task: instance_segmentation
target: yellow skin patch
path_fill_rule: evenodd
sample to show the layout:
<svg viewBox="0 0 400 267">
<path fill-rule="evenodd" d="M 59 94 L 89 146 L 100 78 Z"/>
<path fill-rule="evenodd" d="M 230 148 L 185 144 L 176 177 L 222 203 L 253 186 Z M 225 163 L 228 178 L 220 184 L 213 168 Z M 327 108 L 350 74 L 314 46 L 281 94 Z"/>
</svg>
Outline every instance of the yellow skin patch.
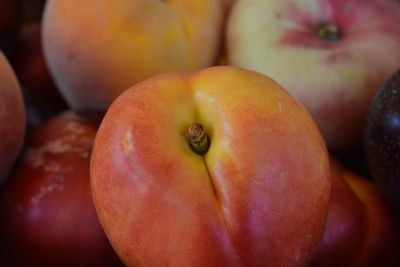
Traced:
<svg viewBox="0 0 400 267">
<path fill-rule="evenodd" d="M 124 138 L 122 142 L 122 143 L 123 148 L 125 152 L 128 156 L 129 153 L 132 149 L 132 133 L 130 131 L 126 131 Z"/>
</svg>

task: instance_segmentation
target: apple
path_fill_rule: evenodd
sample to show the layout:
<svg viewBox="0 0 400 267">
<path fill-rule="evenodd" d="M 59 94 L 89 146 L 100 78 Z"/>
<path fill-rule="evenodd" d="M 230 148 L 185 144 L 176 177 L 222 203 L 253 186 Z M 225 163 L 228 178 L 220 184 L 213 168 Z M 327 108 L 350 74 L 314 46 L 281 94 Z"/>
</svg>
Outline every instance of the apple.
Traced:
<svg viewBox="0 0 400 267">
<path fill-rule="evenodd" d="M 369 168 L 373 177 L 392 205 L 400 215 L 400 123 L 400 69 L 390 76 L 375 94 L 369 106 L 367 121 L 364 131 L 364 144 L 365 152 Z"/>
<path fill-rule="evenodd" d="M 28 22 L 22 25 L 19 40 L 19 44 L 16 51 L 13 62 L 14 69 L 18 79 L 25 90 L 26 95 L 30 97 L 36 105 L 41 107 L 42 113 L 45 113 L 45 117 L 49 117 L 59 112 L 68 108 L 55 85 L 44 58 L 42 47 L 41 35 L 42 29 L 40 21 L 35 21 L 31 22 Z"/>
<path fill-rule="evenodd" d="M 67 102 L 75 109 L 94 109 L 105 110 L 118 95 L 137 82 L 158 74 L 169 71 L 189 71 L 199 69 L 213 65 L 216 61 L 222 37 L 223 8 L 220 0 L 193 0 L 163 1 L 117 0 L 112 1 L 98 0 L 50 0 L 46 3 L 43 21 L 43 42 L 45 55 L 50 71 Z"/>
<path fill-rule="evenodd" d="M 8 59 L 12 58 L 14 52 L 18 37 L 19 28 L 21 24 L 22 18 L 22 11 L 21 0 L 0 0 L 0 50 L 6 55 Z"/>
<path fill-rule="evenodd" d="M 362 143 L 362 133 L 369 102 L 374 93 L 385 79 L 399 67 L 400 57 L 400 2 L 396 0 L 359 1 L 355 0 L 300 0 L 296 1 L 284 0 L 255 1 L 238 0 L 233 7 L 227 25 L 226 44 L 229 64 L 262 72 L 274 79 L 286 89 L 306 107 L 316 121 L 328 145 L 333 151 L 349 150 Z"/>
<path fill-rule="evenodd" d="M 3 183 L 18 156 L 24 141 L 26 122 L 26 118 L 23 98 L 21 89 L 14 72 L 9 62 L 0 50 L 0 141 L 1 139 L 0 148 L 0 185 Z"/>
<path fill-rule="evenodd" d="M 119 96 L 109 108 L 97 132 L 91 158 L 91 184 L 95 207 L 106 234 L 117 253 L 126 266 L 306 266 L 323 233 L 330 192 L 328 155 L 325 144 L 315 123 L 302 105 L 270 78 L 257 72 L 225 66 L 207 68 L 196 72 L 162 74 L 136 84 Z"/>
<path fill-rule="evenodd" d="M 0 190 L 0 257 L 2 266 L 24 267 L 28 266 L 37 267 L 106 266 L 123 266 L 121 262 L 110 245 L 100 224 L 93 204 L 90 185 L 89 166 L 92 145 L 98 127 L 99 119 L 95 120 L 93 115 L 82 115 L 69 111 L 50 118 L 33 131 L 12 174 Z"/>
</svg>

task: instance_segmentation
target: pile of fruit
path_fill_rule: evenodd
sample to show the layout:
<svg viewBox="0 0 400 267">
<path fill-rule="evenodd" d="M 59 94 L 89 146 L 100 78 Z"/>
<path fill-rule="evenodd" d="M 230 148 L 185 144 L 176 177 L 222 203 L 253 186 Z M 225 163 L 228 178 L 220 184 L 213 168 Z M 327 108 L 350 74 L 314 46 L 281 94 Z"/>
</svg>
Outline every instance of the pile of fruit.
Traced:
<svg viewBox="0 0 400 267">
<path fill-rule="evenodd" d="M 396 0 L 91 0 L 0 0 L 0 266 L 20 267 L 129 266 L 135 267 L 166 266 L 241 266 L 380 267 L 400 265 L 400 1 Z"/>
</svg>

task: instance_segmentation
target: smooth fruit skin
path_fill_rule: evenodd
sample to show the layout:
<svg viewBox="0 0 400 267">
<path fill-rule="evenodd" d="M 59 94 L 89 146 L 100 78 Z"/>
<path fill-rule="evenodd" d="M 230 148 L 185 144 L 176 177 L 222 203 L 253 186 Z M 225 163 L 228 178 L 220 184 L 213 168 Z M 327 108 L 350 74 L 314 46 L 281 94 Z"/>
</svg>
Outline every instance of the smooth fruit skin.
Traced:
<svg viewBox="0 0 400 267">
<path fill-rule="evenodd" d="M 356 251 L 348 259 L 352 261 L 356 260 L 356 262 L 348 266 L 370 267 L 381 266 L 391 266 L 395 267 L 400 265 L 400 234 L 399 221 L 393 210 L 376 184 L 364 177 L 362 177 L 342 165 L 337 161 L 331 160 L 331 170 L 342 179 L 351 189 L 356 197 L 360 200 L 364 207 L 365 213 L 364 223 L 365 227 L 363 227 L 361 222 L 359 227 L 364 228 L 363 233 L 363 237 L 361 241 L 356 247 Z M 326 258 L 326 263 L 330 260 Z M 339 242 L 337 245 L 340 246 Z"/>
<path fill-rule="evenodd" d="M 370 104 L 367 120 L 364 131 L 364 147 L 369 169 L 373 177 L 392 205 L 400 215 L 400 68 L 396 72 L 391 75 L 379 89 L 374 96 Z"/>
<path fill-rule="evenodd" d="M 298 99 L 309 111 L 317 123 L 326 141 L 329 148 L 339 151 L 352 149 L 362 143 L 362 133 L 368 106 L 372 96 L 385 79 L 399 67 L 400 57 L 400 2 L 395 0 L 360 1 L 356 0 L 271 0 L 267 1 L 259 0 L 250 1 L 238 0 L 231 11 L 227 27 L 226 41 L 229 64 L 262 72 L 274 79 Z M 328 41 L 320 39 L 315 33 L 316 25 L 330 21 L 338 26 L 341 36 L 337 41 Z"/>
<path fill-rule="evenodd" d="M 91 159 L 91 181 L 95 206 L 106 233 L 117 253 L 127 266 L 305 266 L 309 260 L 313 249 L 319 241 L 323 231 L 330 192 L 328 160 L 325 144 L 314 122 L 304 108 L 276 83 L 262 74 L 246 70 L 223 66 L 210 68 L 198 72 L 164 74 L 137 84 L 118 97 L 108 110 L 97 133 Z M 185 136 L 186 128 L 194 122 L 200 122 L 209 136 L 211 146 L 203 158 L 192 151 Z"/>
<path fill-rule="evenodd" d="M 309 267 L 353 267 L 357 266 L 358 260 L 357 256 L 364 241 L 364 237 L 367 230 L 367 212 L 364 204 L 353 191 L 340 175 L 332 171 L 331 174 L 331 196 L 325 229 L 323 237 L 316 250 L 311 263 Z"/>
<path fill-rule="evenodd" d="M 220 0 L 186 0 L 170 1 L 116 0 L 112 1 L 104 0 L 49 0 L 46 4 L 43 21 L 43 39 L 45 56 L 56 83 L 69 104 L 76 109 L 98 109 L 105 110 L 116 97 L 135 83 L 160 73 L 171 71 L 192 71 L 213 65 L 216 60 L 222 38 L 223 8 Z"/>
<path fill-rule="evenodd" d="M 365 234 L 365 239 L 360 249 L 358 266 L 366 267 L 387 266 L 396 267 L 400 265 L 400 230 L 400 224 L 394 213 L 376 185 L 371 182 L 353 174 L 345 174 L 344 178 L 356 194 L 365 205 L 367 212 L 368 229 Z"/>
<path fill-rule="evenodd" d="M 313 260 L 315 264 L 311 266 L 323 267 L 332 266 L 367 267 L 385 266 L 386 267 L 395 267 L 400 265 L 400 225 L 397 217 L 382 193 L 376 184 L 345 167 L 338 161 L 331 156 L 330 165 L 332 173 L 336 178 L 336 182 L 332 182 L 332 193 L 331 206 L 341 207 L 343 209 L 337 211 L 330 209 L 328 212 L 327 223 L 323 240 L 320 245 Z M 345 234 L 335 231 L 341 228 L 348 231 Z M 337 187 L 340 179 L 345 186 Z M 331 239 L 325 238 L 328 236 L 335 237 Z M 342 216 L 344 213 L 351 216 Z M 357 204 L 357 199 L 362 205 Z"/>
<path fill-rule="evenodd" d="M 21 89 L 14 72 L 4 55 L 0 50 L 0 141 L 0 185 L 4 182 L 20 152 L 24 139 L 26 124 L 26 117 L 23 98 Z"/>
<path fill-rule="evenodd" d="M 99 121 L 69 111 L 57 115 L 47 120 L 33 131 L 14 170 L 0 191 L 0 265 L 18 267 L 52 267 L 56 266 L 63 267 L 79 266 L 84 267 L 104 266 L 106 267 L 123 266 L 121 262 L 110 245 L 99 222 L 92 200 L 89 172 L 89 164 L 92 145 L 97 129 Z"/>
</svg>

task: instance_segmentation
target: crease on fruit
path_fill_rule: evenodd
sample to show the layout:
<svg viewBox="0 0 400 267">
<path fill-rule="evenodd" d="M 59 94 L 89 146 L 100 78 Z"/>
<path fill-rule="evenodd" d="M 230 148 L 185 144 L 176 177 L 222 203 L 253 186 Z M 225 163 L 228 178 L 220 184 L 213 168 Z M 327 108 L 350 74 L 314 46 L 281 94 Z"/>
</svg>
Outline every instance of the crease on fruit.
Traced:
<svg viewBox="0 0 400 267">
<path fill-rule="evenodd" d="M 226 213 L 223 211 L 224 207 L 221 203 L 221 197 L 217 188 L 214 178 L 207 162 L 207 159 L 211 153 L 213 153 L 214 142 L 215 140 L 213 122 L 209 120 L 212 116 L 206 112 L 210 108 L 218 107 L 218 101 L 209 95 L 203 90 L 201 88 L 197 88 L 189 81 L 188 86 L 192 92 L 193 110 L 192 122 L 197 122 L 201 124 L 205 133 L 208 137 L 209 145 L 208 151 L 202 156 L 196 154 L 196 156 L 200 156 L 203 162 L 208 178 L 211 187 L 218 207 L 220 208 L 221 214 L 226 226 L 225 217 L 222 215 Z M 189 147 L 190 145 L 190 141 L 187 141 Z M 191 125 L 186 125 L 186 130 L 189 126 Z"/>
<path fill-rule="evenodd" d="M 182 27 L 183 33 L 184 38 L 189 42 L 191 42 L 192 38 L 192 34 L 190 28 L 188 24 L 189 24 L 186 20 L 184 14 L 183 16 L 182 11 L 178 10 L 177 14 L 177 18 L 178 18 Z"/>
<path fill-rule="evenodd" d="M 213 190 L 213 193 L 217 201 L 218 203 L 219 201 L 219 195 L 216 188 L 213 178 L 213 177 L 210 171 L 206 160 L 204 156 L 202 156 L 202 159 L 208 176 L 212 190 Z"/>
<path fill-rule="evenodd" d="M 240 254 L 232 238 L 232 229 L 230 226 L 229 220 L 230 208 L 226 205 L 223 188 L 218 186 L 218 175 L 215 171 L 215 169 L 209 169 L 214 164 L 209 164 L 213 154 L 219 149 L 217 147 L 226 141 L 223 139 L 216 142 L 215 130 L 213 126 L 214 119 L 209 120 L 213 116 L 207 113 L 207 110 L 211 110 L 219 107 L 219 102 L 213 97 L 209 95 L 205 91 L 198 88 L 200 90 L 195 90 L 193 86 L 191 86 L 193 93 L 193 106 L 194 104 L 193 113 L 193 120 L 201 123 L 209 139 L 210 145 L 207 153 L 201 156 L 215 201 L 215 203 L 223 229 L 226 229 L 223 233 L 223 238 L 225 245 L 223 250 L 228 254 L 239 256 Z M 230 132 L 229 127 L 224 119 L 219 120 L 223 124 L 223 128 Z M 229 153 L 228 155 L 224 155 L 230 157 Z"/>
</svg>

